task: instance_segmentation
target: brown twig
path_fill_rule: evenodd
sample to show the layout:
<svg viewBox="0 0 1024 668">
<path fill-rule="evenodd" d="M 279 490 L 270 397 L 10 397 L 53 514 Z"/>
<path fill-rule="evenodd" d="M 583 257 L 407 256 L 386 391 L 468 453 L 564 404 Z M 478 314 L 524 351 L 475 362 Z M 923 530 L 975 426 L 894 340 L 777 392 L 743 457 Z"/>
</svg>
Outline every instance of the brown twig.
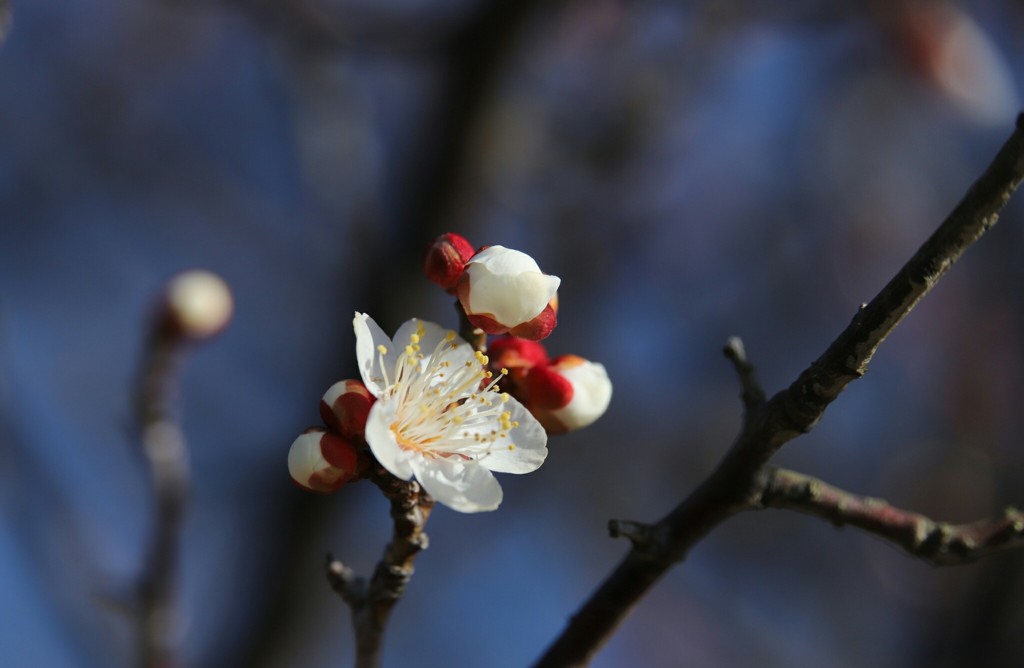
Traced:
<svg viewBox="0 0 1024 668">
<path fill-rule="evenodd" d="M 402 481 L 374 463 L 369 479 L 380 488 L 391 504 L 391 516 L 394 524 L 393 535 L 370 580 L 356 576 L 353 571 L 330 555 L 327 556 L 326 573 L 329 584 L 351 608 L 356 640 L 356 668 L 376 668 L 380 666 L 384 633 L 389 616 L 394 606 L 402 596 L 414 572 L 413 562 L 417 554 L 428 546 L 428 538 L 423 529 L 434 504 L 433 499 L 414 481 Z"/>
<path fill-rule="evenodd" d="M 856 495 L 809 476 L 789 470 L 766 467 L 761 478 L 758 502 L 764 508 L 783 508 L 825 519 L 837 526 L 850 525 L 885 539 L 911 555 L 937 566 L 959 565 L 971 562 L 997 551 L 1024 546 L 1024 513 L 1014 508 L 1007 508 L 1001 517 L 983 519 L 972 523 L 956 524 L 935 521 L 919 513 L 894 507 L 883 500 Z"/>
<path fill-rule="evenodd" d="M 175 599 L 178 576 L 179 535 L 189 495 L 188 451 L 178 415 L 179 373 L 186 354 L 194 344 L 218 333 L 226 326 L 231 314 L 231 296 L 221 279 L 207 272 L 191 271 L 180 274 L 170 281 L 160 301 L 143 359 L 138 392 L 138 412 L 143 450 L 151 471 L 155 498 L 155 517 L 143 571 L 137 584 L 139 603 L 139 665 L 148 668 L 168 668 L 179 664 L 177 653 L 179 619 Z"/>
<path fill-rule="evenodd" d="M 813 428 L 833 399 L 852 381 L 862 376 L 879 345 L 972 243 L 996 222 L 998 214 L 1024 177 L 1024 113 L 1017 120 L 1015 131 L 949 216 L 871 302 L 861 308 L 850 323 L 821 356 L 786 389 L 773 396 L 767 403 L 746 415 L 740 433 L 719 465 L 696 490 L 660 521 L 651 526 L 645 541 L 634 540 L 632 549 L 572 618 L 535 666 L 585 666 L 644 595 L 672 565 L 684 559 L 690 549 L 718 524 L 735 514 L 758 506 L 758 480 L 767 461 L 782 445 Z"/>
</svg>

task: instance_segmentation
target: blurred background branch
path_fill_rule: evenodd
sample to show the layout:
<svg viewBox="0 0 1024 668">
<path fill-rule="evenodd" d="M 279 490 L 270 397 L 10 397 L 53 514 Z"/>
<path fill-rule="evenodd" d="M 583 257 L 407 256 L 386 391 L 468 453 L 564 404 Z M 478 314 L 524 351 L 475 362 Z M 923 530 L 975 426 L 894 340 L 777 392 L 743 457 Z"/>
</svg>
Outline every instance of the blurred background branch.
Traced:
<svg viewBox="0 0 1024 668">
<path fill-rule="evenodd" d="M 177 604 L 179 590 L 180 532 L 189 497 L 189 453 L 178 415 L 180 369 L 191 346 L 220 332 L 228 323 L 232 311 L 231 294 L 219 277 L 204 271 L 190 271 L 175 276 L 160 296 L 157 311 L 144 353 L 138 392 L 138 417 L 141 429 L 143 452 L 149 465 L 155 499 L 155 510 L 146 559 L 137 586 L 139 601 L 139 665 L 145 668 L 174 668 L 181 665 L 178 649 L 183 623 Z"/>
</svg>

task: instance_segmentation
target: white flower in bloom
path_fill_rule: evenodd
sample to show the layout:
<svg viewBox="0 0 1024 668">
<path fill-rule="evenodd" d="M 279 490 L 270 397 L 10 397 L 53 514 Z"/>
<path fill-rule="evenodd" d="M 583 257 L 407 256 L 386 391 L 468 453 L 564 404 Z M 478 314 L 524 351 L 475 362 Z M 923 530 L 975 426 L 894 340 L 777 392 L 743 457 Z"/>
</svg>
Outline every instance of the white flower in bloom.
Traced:
<svg viewBox="0 0 1024 668">
<path fill-rule="evenodd" d="M 476 512 L 497 509 L 502 499 L 502 489 L 491 472 L 526 473 L 537 469 L 547 456 L 547 434 L 537 420 L 514 398 L 500 393 L 486 368 L 487 358 L 453 333 L 432 323 L 414 319 L 403 324 L 392 341 L 368 315 L 357 313 L 354 320 L 357 359 L 364 384 L 377 400 L 370 411 L 365 430 L 366 441 L 380 464 L 394 475 L 407 481 L 414 476 L 426 491 L 443 504 L 462 512 Z"/>
<path fill-rule="evenodd" d="M 465 271 L 458 287 L 458 296 L 467 315 L 474 324 L 493 334 L 503 333 L 527 324 L 542 315 L 555 297 L 560 282 L 560 278 L 542 273 L 535 260 L 527 254 L 497 245 L 489 247 L 472 257 L 465 267 Z M 553 321 L 542 336 L 527 336 L 536 339 L 545 337 L 554 326 Z"/>
</svg>

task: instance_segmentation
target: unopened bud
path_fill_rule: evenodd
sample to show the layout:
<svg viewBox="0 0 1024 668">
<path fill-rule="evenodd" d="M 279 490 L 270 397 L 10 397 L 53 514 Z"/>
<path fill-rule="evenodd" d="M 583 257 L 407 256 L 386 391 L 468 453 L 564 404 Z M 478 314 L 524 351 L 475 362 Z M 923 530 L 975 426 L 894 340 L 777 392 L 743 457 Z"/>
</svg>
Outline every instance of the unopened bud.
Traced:
<svg viewBox="0 0 1024 668">
<path fill-rule="evenodd" d="M 231 293 L 225 282 L 217 275 L 205 270 L 191 270 L 175 275 L 168 284 L 165 293 L 165 316 L 167 324 L 175 331 L 188 338 L 200 339 L 209 337 L 219 332 L 228 324 L 233 312 L 233 301 Z"/>
<path fill-rule="evenodd" d="M 566 355 L 556 359 L 551 366 L 534 368 L 526 376 L 526 391 L 531 411 L 549 433 L 562 433 L 586 427 L 603 415 L 609 404 L 612 393 L 612 385 L 603 365 L 589 361 L 574 355 Z"/>
<path fill-rule="evenodd" d="M 359 466 L 359 457 L 356 447 L 346 439 L 336 434 L 315 428 L 306 431 L 292 443 L 288 456 L 288 464 L 290 475 L 296 483 L 305 488 L 320 493 L 330 493 L 336 491 L 353 477 L 357 473 Z"/>
<path fill-rule="evenodd" d="M 469 321 L 489 334 L 511 333 L 517 336 L 538 340 L 550 334 L 556 324 L 557 290 L 560 283 L 560 278 L 542 273 L 535 260 L 527 254 L 499 246 L 490 246 L 473 257 L 466 266 L 457 286 L 457 295 Z"/>
<path fill-rule="evenodd" d="M 327 390 L 320 402 L 320 414 L 325 424 L 351 440 L 361 442 L 366 438 L 364 434 L 368 414 L 375 400 L 362 382 L 357 380 L 344 380 L 336 383 Z"/>
<path fill-rule="evenodd" d="M 540 365 L 546 365 L 551 361 L 544 345 L 536 341 L 512 336 L 505 336 L 491 341 L 488 345 L 488 354 L 493 368 L 524 369 Z"/>
<path fill-rule="evenodd" d="M 434 240 L 428 249 L 424 261 L 424 272 L 431 281 L 450 292 L 454 290 L 465 269 L 466 264 L 476 252 L 466 238 L 454 233 L 447 233 Z"/>
</svg>

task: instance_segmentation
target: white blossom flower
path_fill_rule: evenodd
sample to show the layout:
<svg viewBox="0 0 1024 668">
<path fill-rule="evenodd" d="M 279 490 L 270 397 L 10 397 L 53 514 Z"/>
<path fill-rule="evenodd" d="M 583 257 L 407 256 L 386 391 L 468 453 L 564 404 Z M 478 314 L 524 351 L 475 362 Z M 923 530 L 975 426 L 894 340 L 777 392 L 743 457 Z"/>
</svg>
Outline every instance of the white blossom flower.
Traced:
<svg viewBox="0 0 1024 668">
<path fill-rule="evenodd" d="M 537 420 L 515 398 L 497 391 L 496 380 L 486 368 L 487 358 L 453 333 L 432 323 L 414 319 L 402 324 L 393 342 L 368 315 L 357 313 L 354 320 L 357 360 L 365 386 L 377 399 L 368 415 L 365 439 L 381 466 L 405 481 L 414 477 L 436 500 L 462 513 L 495 510 L 502 500 L 502 489 L 491 472 L 524 473 L 536 470 L 547 456 L 547 434 Z"/>
<path fill-rule="evenodd" d="M 543 274 L 535 260 L 527 254 L 497 245 L 489 247 L 473 256 L 467 264 L 457 287 L 457 295 L 467 316 L 473 324 L 490 334 L 510 333 L 535 340 L 546 337 L 555 326 L 559 277 Z"/>
</svg>

